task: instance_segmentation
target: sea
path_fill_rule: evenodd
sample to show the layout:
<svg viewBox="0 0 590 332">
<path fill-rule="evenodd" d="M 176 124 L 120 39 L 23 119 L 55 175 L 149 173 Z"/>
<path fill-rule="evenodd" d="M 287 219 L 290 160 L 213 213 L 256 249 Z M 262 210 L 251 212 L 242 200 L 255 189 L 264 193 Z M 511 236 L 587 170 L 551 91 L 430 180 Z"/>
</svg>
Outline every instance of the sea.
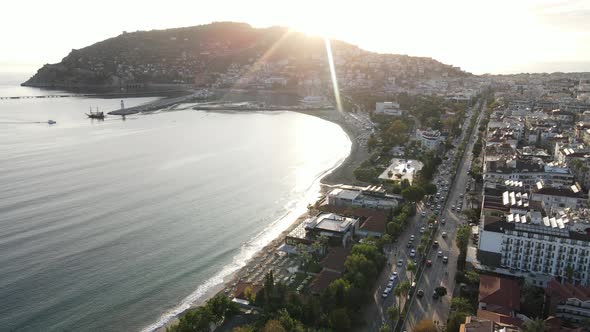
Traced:
<svg viewBox="0 0 590 332">
<path fill-rule="evenodd" d="M 85 115 L 89 108 L 110 111 L 120 108 L 120 99 L 104 99 L 91 97 L 0 99 L 0 331 L 151 331 L 161 326 L 216 287 L 292 223 L 319 196 L 319 179 L 344 161 L 350 152 L 351 142 L 340 126 L 316 117 L 292 112 L 208 112 L 192 110 L 191 105 L 125 117 L 108 116 L 104 121 L 88 119 Z M 17 85 L 31 74 L 0 74 L 0 96 L 30 96 L 59 94 L 64 92 L 21 87 Z M 158 98 L 124 98 L 125 107 L 143 104 Z"/>
</svg>

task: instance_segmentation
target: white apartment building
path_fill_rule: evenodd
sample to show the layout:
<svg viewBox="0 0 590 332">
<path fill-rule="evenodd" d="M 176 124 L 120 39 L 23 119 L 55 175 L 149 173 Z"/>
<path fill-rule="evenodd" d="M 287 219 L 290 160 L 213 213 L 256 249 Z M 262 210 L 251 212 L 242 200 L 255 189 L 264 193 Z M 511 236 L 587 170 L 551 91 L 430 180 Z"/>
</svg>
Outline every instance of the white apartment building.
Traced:
<svg viewBox="0 0 590 332">
<path fill-rule="evenodd" d="M 377 102 L 376 105 L 375 112 L 376 114 L 380 114 L 394 116 L 399 116 L 403 115 L 403 111 L 400 108 L 400 107 L 399 103 L 395 102 Z"/>
<path fill-rule="evenodd" d="M 582 191 L 580 187 L 576 184 L 569 186 L 571 187 L 556 188 L 544 186 L 542 182 L 538 182 L 536 188 L 532 190 L 531 200 L 539 201 L 543 202 L 545 210 L 553 210 L 567 208 L 571 209 L 588 208 L 588 194 Z"/>
<path fill-rule="evenodd" d="M 484 168 L 484 173 L 483 177 L 485 182 L 488 182 L 501 184 L 508 180 L 521 181 L 525 190 L 529 190 L 535 187 L 538 182 L 542 182 L 547 185 L 558 188 L 561 187 L 568 187 L 572 185 L 574 181 L 574 177 L 567 166 L 556 163 L 545 163 L 538 161 L 514 159 L 501 159 L 497 160 L 486 161 Z"/>
<path fill-rule="evenodd" d="M 577 284 L 590 285 L 590 224 L 587 219 L 583 219 L 578 215 L 554 217 L 542 216 L 542 212 L 520 208 L 510 208 L 509 212 L 500 217 L 482 215 L 483 227 L 480 226 L 480 237 L 478 245 L 478 257 L 482 264 L 502 269 L 504 274 L 521 275 L 525 272 L 531 279 L 539 281 L 540 286 L 544 286 L 540 280 L 547 281 L 553 277 L 559 277 Z"/>
<path fill-rule="evenodd" d="M 428 150 L 438 150 L 442 142 L 444 142 L 444 136 L 441 135 L 440 131 L 436 130 L 416 130 L 416 137 L 421 144 L 422 148 Z"/>
</svg>

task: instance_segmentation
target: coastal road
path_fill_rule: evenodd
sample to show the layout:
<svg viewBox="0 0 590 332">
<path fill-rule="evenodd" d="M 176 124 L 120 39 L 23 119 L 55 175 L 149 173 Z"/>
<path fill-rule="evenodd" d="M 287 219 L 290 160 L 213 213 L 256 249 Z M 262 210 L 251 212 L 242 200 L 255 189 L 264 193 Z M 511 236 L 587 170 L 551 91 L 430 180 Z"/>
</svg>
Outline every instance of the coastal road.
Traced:
<svg viewBox="0 0 590 332">
<path fill-rule="evenodd" d="M 460 214 L 450 208 L 459 200 L 465 200 L 460 195 L 465 193 L 472 160 L 471 152 L 477 137 L 474 132 L 470 138 L 458 167 L 455 179 L 452 184 L 440 219 L 445 218 L 445 225 L 439 224 L 439 230 L 435 238 L 440 244 L 440 248 L 431 250 L 427 258 L 434 262 L 431 268 L 426 267 L 417 288 L 424 290 L 424 298 L 414 298 L 405 321 L 405 330 L 410 331 L 421 319 L 429 319 L 444 326 L 448 317 L 452 295 L 455 284 L 455 278 L 457 262 L 459 251 L 455 243 L 456 229 L 464 222 Z M 432 299 L 434 289 L 439 286 L 447 287 L 448 294 L 439 300 Z M 444 264 L 437 254 L 440 249 L 449 259 L 448 264 Z M 474 131 L 476 131 L 485 112 L 485 106 L 480 113 Z M 442 232 L 448 232 L 446 239 L 441 236 Z M 470 118 L 465 123 L 469 124 Z"/>
<path fill-rule="evenodd" d="M 397 242 L 391 245 L 391 249 L 386 256 L 388 262 L 379 277 L 372 292 L 372 298 L 364 313 L 364 318 L 368 325 L 357 331 L 378 331 L 383 322 L 391 325 L 387 318 L 386 314 L 387 308 L 393 305 L 398 305 L 397 299 L 392 291 L 387 298 L 383 299 L 382 294 L 389 280 L 391 273 L 395 271 L 398 273 L 398 279 L 395 283 L 396 286 L 399 283 L 410 279 L 410 273 L 405 270 L 409 261 L 414 259 L 409 256 L 411 248 L 406 248 L 412 234 L 415 236 L 414 245 L 420 244 L 420 227 L 426 226 L 426 218 L 421 216 L 424 206 L 422 205 L 418 207 L 416 215 L 408 221 L 408 226 L 405 232 L 398 237 Z M 404 260 L 402 266 L 398 267 L 396 262 L 400 259 Z"/>
</svg>

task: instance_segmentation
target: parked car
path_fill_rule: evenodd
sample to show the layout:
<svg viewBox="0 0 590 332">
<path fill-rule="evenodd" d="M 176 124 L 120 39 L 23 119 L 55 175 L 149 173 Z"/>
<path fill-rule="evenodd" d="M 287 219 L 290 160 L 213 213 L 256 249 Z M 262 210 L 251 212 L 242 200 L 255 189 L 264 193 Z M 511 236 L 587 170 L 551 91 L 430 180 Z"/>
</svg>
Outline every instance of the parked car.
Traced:
<svg viewBox="0 0 590 332">
<path fill-rule="evenodd" d="M 439 242 L 438 241 L 434 241 L 433 243 L 433 247 L 436 248 L 439 246 Z"/>
<path fill-rule="evenodd" d="M 410 257 L 415 257 L 416 254 L 414 249 L 413 248 L 410 252 Z"/>
<path fill-rule="evenodd" d="M 440 235 L 444 238 L 448 237 L 447 236 L 447 232 L 442 232 L 442 235 Z"/>
<path fill-rule="evenodd" d="M 420 229 L 420 233 L 424 233 L 425 229 L 426 228 L 422 227 Z"/>
<path fill-rule="evenodd" d="M 417 291 L 417 297 L 421 298 L 422 296 L 423 298 L 424 293 L 425 292 L 421 289 Z"/>
<path fill-rule="evenodd" d="M 443 258 L 443 263 L 448 263 L 448 258 L 449 257 L 445 256 Z"/>
<path fill-rule="evenodd" d="M 400 267 L 403 265 L 403 260 L 401 259 L 399 259 L 397 263 L 397 266 Z"/>
<path fill-rule="evenodd" d="M 438 251 L 437 255 L 438 257 L 442 257 L 443 256 L 443 252 L 442 251 Z"/>
<path fill-rule="evenodd" d="M 433 266 L 432 265 L 432 261 L 431 260 L 427 260 L 426 262 L 426 266 L 429 267 Z"/>
</svg>

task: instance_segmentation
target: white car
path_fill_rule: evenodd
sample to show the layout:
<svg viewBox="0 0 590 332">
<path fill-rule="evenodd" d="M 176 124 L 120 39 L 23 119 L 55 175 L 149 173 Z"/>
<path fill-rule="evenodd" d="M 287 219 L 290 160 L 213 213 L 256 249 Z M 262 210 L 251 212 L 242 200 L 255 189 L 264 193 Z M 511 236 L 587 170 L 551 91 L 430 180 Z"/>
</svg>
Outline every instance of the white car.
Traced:
<svg viewBox="0 0 590 332">
<path fill-rule="evenodd" d="M 413 248 L 410 253 L 410 257 L 415 257 L 416 253 L 415 255 L 415 251 Z"/>
<path fill-rule="evenodd" d="M 389 282 L 387 285 L 387 289 L 386 287 L 387 290 L 388 288 L 391 289 L 393 288 L 393 282 Z"/>
<path fill-rule="evenodd" d="M 413 241 L 415 238 L 415 236 L 413 235 L 410 236 L 410 241 Z"/>
<path fill-rule="evenodd" d="M 442 237 L 445 238 L 447 237 L 447 232 L 442 232 Z"/>
<path fill-rule="evenodd" d="M 426 228 L 422 227 L 420 229 L 420 233 L 424 233 L 425 229 Z"/>
<path fill-rule="evenodd" d="M 400 267 L 403 265 L 403 260 L 401 259 L 399 259 L 397 263 L 397 266 Z"/>
<path fill-rule="evenodd" d="M 442 257 L 443 256 L 443 252 L 442 251 L 438 251 L 437 255 L 438 257 Z"/>
<path fill-rule="evenodd" d="M 391 275 L 389 279 L 390 282 L 392 282 L 396 280 L 397 279 L 397 275 Z"/>
</svg>

